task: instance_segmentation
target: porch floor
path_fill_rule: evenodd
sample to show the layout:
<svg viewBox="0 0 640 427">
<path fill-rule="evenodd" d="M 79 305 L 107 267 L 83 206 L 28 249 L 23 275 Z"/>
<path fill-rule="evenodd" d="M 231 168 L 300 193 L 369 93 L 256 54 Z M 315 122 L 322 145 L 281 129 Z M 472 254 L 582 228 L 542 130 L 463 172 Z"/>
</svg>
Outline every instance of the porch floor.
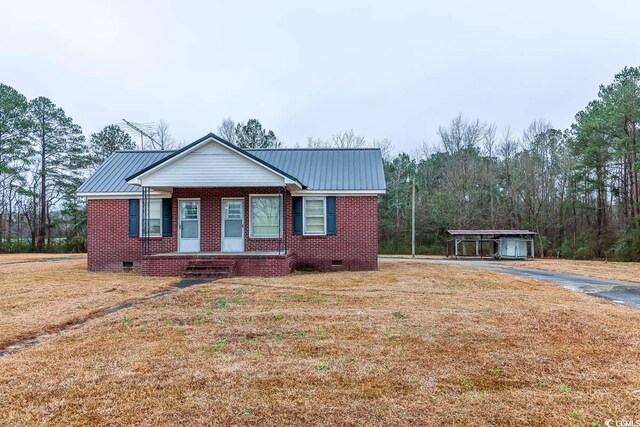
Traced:
<svg viewBox="0 0 640 427">
<path fill-rule="evenodd" d="M 195 257 L 218 256 L 242 257 L 261 256 L 287 256 L 291 251 L 282 251 L 255 251 L 233 252 L 212 251 L 192 252 L 181 252 L 161 253 L 148 256 L 151 257 L 162 257 L 173 256 L 180 257 L 191 256 Z"/>
</svg>

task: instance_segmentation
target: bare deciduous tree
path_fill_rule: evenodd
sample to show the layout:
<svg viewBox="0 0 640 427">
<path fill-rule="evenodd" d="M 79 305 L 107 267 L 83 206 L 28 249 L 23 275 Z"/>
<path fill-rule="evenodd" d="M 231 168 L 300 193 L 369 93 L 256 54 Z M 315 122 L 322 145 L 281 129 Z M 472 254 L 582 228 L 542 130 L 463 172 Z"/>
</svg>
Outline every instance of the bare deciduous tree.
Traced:
<svg viewBox="0 0 640 427">
<path fill-rule="evenodd" d="M 155 127 L 151 133 L 152 140 L 149 141 L 149 145 L 156 150 L 171 150 L 175 148 L 176 142 L 169 128 L 169 124 L 165 121 L 161 119 L 155 126 Z"/>
<path fill-rule="evenodd" d="M 236 131 L 237 123 L 230 118 L 225 118 L 217 128 L 218 135 L 227 141 L 235 145 L 237 141 Z"/>
</svg>

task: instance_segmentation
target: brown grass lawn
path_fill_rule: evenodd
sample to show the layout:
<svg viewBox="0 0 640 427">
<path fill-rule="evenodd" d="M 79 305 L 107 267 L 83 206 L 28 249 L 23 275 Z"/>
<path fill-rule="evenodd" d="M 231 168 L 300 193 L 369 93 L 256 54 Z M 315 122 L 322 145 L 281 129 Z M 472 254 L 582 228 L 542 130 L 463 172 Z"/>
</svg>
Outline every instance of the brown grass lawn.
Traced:
<svg viewBox="0 0 640 427">
<path fill-rule="evenodd" d="M 31 259 L 35 261 L 45 261 L 43 254 L 21 254 L 19 264 L 9 264 L 18 257 L 11 255 L 0 255 L 0 349 L 20 339 L 31 338 L 41 334 L 54 331 L 64 325 L 90 316 L 98 310 L 112 306 L 130 299 L 146 295 L 166 287 L 177 280 L 176 278 L 156 279 L 133 274 L 93 273 L 86 271 L 86 256 L 78 257 L 78 261 L 34 262 L 22 262 Z M 67 254 L 54 254 L 55 258 Z"/>
<path fill-rule="evenodd" d="M 283 278 L 235 278 L 182 290 L 99 319 L 36 346 L 0 358 L 0 423 L 7 425 L 363 425 L 586 425 L 609 418 L 640 419 L 640 311 L 537 281 L 457 266 L 384 262 L 379 272 L 353 273 L 296 274 Z M 57 273 L 73 277 L 76 267 Z M 121 275 L 123 283 L 133 276 Z"/>
<path fill-rule="evenodd" d="M 79 253 L 18 253 L 16 254 L 0 254 L 0 265 L 29 262 L 35 262 L 62 259 L 62 258 L 67 259 L 71 258 L 81 260 L 86 259 L 87 254 Z"/>
<path fill-rule="evenodd" d="M 560 272 L 613 280 L 640 282 L 640 263 L 634 262 L 586 261 L 559 259 L 534 259 L 526 261 L 505 261 L 500 263 L 505 265 L 546 270 L 551 270 Z"/>
</svg>

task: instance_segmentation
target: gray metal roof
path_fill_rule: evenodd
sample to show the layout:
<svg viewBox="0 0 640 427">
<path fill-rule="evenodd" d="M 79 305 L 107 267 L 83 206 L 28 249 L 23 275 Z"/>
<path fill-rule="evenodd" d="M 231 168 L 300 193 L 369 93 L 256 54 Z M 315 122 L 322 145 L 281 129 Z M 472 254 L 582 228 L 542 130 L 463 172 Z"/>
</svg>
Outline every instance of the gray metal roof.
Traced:
<svg viewBox="0 0 640 427">
<path fill-rule="evenodd" d="M 534 235 L 538 233 L 527 230 L 502 230 L 498 229 L 492 230 L 472 230 L 447 230 L 448 233 L 452 235 L 466 235 L 470 236 L 489 235 L 493 236 L 506 235 L 512 236 L 525 235 Z"/>
<path fill-rule="evenodd" d="M 171 154 L 173 151 L 116 151 L 91 175 L 91 177 L 81 185 L 77 191 L 79 193 L 104 193 L 127 192 L 141 192 L 140 187 L 134 186 L 126 183 L 125 178 L 139 170 L 152 164 Z"/>
<path fill-rule="evenodd" d="M 380 149 L 284 149 L 245 150 L 255 156 L 295 177 L 309 190 L 382 190 L 386 189 L 381 153 Z"/>
<path fill-rule="evenodd" d="M 294 177 L 310 190 L 382 190 L 386 189 L 381 153 L 379 149 L 288 149 L 244 150 L 252 155 Z M 173 151 L 118 151 L 108 158 L 84 184 L 78 189 L 78 193 L 140 192 L 140 188 L 126 183 L 126 178 L 174 153 Z"/>
</svg>

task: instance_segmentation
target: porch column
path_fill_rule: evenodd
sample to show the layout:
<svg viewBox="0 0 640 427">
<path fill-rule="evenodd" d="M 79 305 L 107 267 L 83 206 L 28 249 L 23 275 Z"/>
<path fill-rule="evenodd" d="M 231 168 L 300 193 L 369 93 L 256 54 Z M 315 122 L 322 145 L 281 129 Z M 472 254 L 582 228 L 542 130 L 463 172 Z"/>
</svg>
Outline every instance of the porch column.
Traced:
<svg viewBox="0 0 640 427">
<path fill-rule="evenodd" d="M 149 208 L 150 202 L 150 188 L 143 185 L 142 190 L 141 207 L 140 205 L 142 222 L 141 227 L 141 237 L 142 255 L 149 255 L 149 226 L 150 212 Z"/>
<path fill-rule="evenodd" d="M 288 206 L 287 197 L 287 190 L 285 186 L 283 193 L 283 215 L 282 215 L 284 239 L 285 249 L 285 254 L 289 253 L 288 252 L 288 238 L 287 223 L 289 218 L 287 212 L 287 204 Z"/>
</svg>

